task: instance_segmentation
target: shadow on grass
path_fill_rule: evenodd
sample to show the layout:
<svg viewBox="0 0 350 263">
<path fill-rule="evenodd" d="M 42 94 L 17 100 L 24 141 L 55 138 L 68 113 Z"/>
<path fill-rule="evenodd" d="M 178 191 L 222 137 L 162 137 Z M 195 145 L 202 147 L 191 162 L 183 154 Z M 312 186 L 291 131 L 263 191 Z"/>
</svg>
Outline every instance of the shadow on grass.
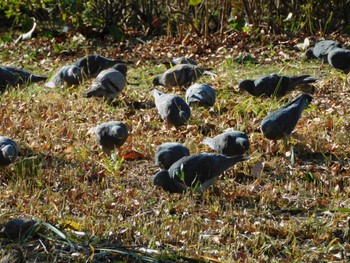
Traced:
<svg viewBox="0 0 350 263">
<path fill-rule="evenodd" d="M 310 162 L 310 163 L 322 165 L 332 163 L 338 163 L 345 164 L 348 162 L 347 159 L 349 157 L 343 156 L 339 156 L 333 153 L 329 152 L 320 152 L 322 151 L 315 152 L 311 151 L 304 145 L 298 145 L 294 148 L 298 149 L 295 151 L 298 158 L 304 162 Z"/>
<path fill-rule="evenodd" d="M 69 237 L 59 229 L 47 222 L 37 222 L 32 220 L 35 224 L 20 238 L 17 237 L 13 239 L 5 236 L 0 236 L 0 252 L 1 262 L 5 259 L 9 262 L 96 262 L 161 262 L 165 263 L 169 262 L 187 262 L 191 263 L 204 262 L 204 260 L 182 256 L 163 245 L 160 249 L 151 249 L 144 245 L 134 246 L 124 246 L 117 241 L 117 237 L 113 235 L 106 239 L 102 239 L 95 237 L 94 239 L 86 235 L 75 235 L 74 232 L 70 232 L 71 237 Z M 9 220 L 9 222 L 17 221 L 21 221 L 21 219 Z M 13 226 L 11 230 L 13 233 Z"/>
</svg>

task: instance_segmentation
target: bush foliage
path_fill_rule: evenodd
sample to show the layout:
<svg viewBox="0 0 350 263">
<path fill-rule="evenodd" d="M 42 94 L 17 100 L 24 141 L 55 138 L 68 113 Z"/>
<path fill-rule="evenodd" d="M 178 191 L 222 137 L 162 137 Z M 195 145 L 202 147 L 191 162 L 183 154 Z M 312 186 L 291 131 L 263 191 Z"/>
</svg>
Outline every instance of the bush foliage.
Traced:
<svg viewBox="0 0 350 263">
<path fill-rule="evenodd" d="M 184 36 L 189 33 L 194 33 L 199 36 L 207 36 L 214 33 L 222 33 L 230 30 L 260 32 L 294 35 L 302 32 L 310 34 L 320 33 L 325 34 L 333 32 L 350 32 L 350 0 L 305 0 L 295 1 L 261 0 L 183 0 L 172 1 L 152 0 L 113 0 L 109 1 L 99 0 L 65 0 L 61 1 L 49 0 L 21 1 L 9 0 L 0 2 L 0 17 L 2 26 L 20 27 L 27 29 L 31 27 L 33 17 L 40 22 L 42 31 L 59 32 L 65 26 L 78 31 L 87 36 L 104 36 L 109 35 L 117 40 L 123 39 L 126 34 L 135 33 L 146 35 L 153 35 Z"/>
</svg>

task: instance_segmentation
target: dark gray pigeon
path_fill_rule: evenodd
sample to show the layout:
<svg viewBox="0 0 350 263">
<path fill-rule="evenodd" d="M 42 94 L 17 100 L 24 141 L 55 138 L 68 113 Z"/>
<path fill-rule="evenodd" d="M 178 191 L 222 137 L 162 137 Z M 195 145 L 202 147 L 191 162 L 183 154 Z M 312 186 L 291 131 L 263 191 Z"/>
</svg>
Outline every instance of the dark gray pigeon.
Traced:
<svg viewBox="0 0 350 263">
<path fill-rule="evenodd" d="M 332 49 L 328 54 L 328 61 L 331 66 L 337 69 L 342 71 L 346 74 L 350 72 L 350 50 L 343 48 L 334 48 L 336 49 Z"/>
<path fill-rule="evenodd" d="M 276 140 L 283 139 L 285 147 L 287 146 L 291 134 L 299 120 L 301 116 L 303 110 L 310 104 L 312 100 L 312 96 L 308 94 L 303 94 L 291 102 L 284 106 L 269 114 L 265 117 L 261 123 L 261 130 L 266 138 L 272 140 Z M 290 148 L 291 156 L 291 163 L 294 164 L 294 152 L 292 144 Z"/>
<path fill-rule="evenodd" d="M 82 80 L 81 70 L 79 67 L 72 65 L 68 66 L 64 66 L 51 78 L 49 82 L 45 83 L 45 86 L 51 88 L 55 88 L 60 87 L 65 85 L 65 84 L 69 86 L 74 85 L 79 85 L 79 84 Z"/>
<path fill-rule="evenodd" d="M 18 149 L 16 144 L 13 140 L 9 138 L 4 136 L 0 136 L 0 166 L 5 166 L 10 164 L 16 160 L 18 153 Z"/>
<path fill-rule="evenodd" d="M 203 68 L 195 65 L 185 64 L 179 64 L 167 70 L 163 73 L 156 76 L 153 80 L 153 85 L 160 85 L 169 88 L 179 86 L 179 87 L 184 86 L 190 84 L 198 78 L 205 74 L 213 76 L 217 75 L 209 71 L 208 72 L 209 68 Z"/>
<path fill-rule="evenodd" d="M 180 58 L 176 58 L 170 61 L 165 61 L 161 62 L 166 66 L 167 69 L 171 69 L 170 68 L 180 64 L 185 64 L 198 65 L 198 63 L 192 59 L 187 57 L 178 57 Z"/>
<path fill-rule="evenodd" d="M 15 67 L 8 66 L 4 66 L 0 68 L 3 68 L 11 72 L 19 78 L 19 80 L 20 84 L 31 83 L 33 83 L 47 80 L 47 77 L 34 74 L 29 72 Z"/>
<path fill-rule="evenodd" d="M 212 149 L 218 152 L 227 156 L 232 156 L 241 155 L 245 153 L 245 152 L 249 150 L 249 140 L 247 134 L 243 132 L 230 130 L 232 131 L 227 131 L 212 138 L 207 138 L 202 142 L 207 145 Z"/>
<path fill-rule="evenodd" d="M 7 66 L 4 66 L 0 67 L 0 88 L 6 88 L 6 86 L 15 86 L 23 84 L 35 82 L 44 81 L 48 78 L 47 77 L 36 75 L 24 70 L 19 69 L 19 68 Z"/>
<path fill-rule="evenodd" d="M 16 241 L 26 239 L 29 235 L 34 233 L 33 228 L 35 228 L 35 224 L 37 224 L 37 221 L 31 219 L 27 219 L 18 218 L 10 220 L 1 226 L 0 234 L 0 238 L 4 238 Z M 15 260 L 10 262 L 22 262 L 24 261 L 20 261 Z M 3 262 L 9 262 L 11 261 L 6 261 L 0 260 Z"/>
<path fill-rule="evenodd" d="M 311 75 L 294 76 L 292 77 L 275 74 L 269 74 L 271 75 L 266 75 L 259 78 L 255 80 L 244 80 L 239 83 L 239 89 L 245 90 L 252 95 L 258 97 L 264 95 L 270 97 L 281 97 L 285 96 L 288 92 L 292 91 L 297 85 L 313 83 L 317 81 L 317 79 L 309 76 Z"/>
<path fill-rule="evenodd" d="M 186 123 L 190 117 L 191 113 L 190 107 L 188 105 L 182 98 L 176 95 L 172 94 L 167 94 L 155 89 L 151 92 L 155 100 L 155 104 L 161 117 L 165 122 L 168 128 L 174 126 L 177 128 L 182 125 Z"/>
<path fill-rule="evenodd" d="M 264 135 L 268 139 L 274 140 L 285 139 L 289 139 L 291 133 L 295 127 L 301 116 L 303 110 L 310 104 L 312 100 L 312 96 L 308 94 L 303 94 L 291 102 L 284 106 L 269 114 L 265 117 L 261 123 L 261 129 Z"/>
<path fill-rule="evenodd" d="M 125 142 L 127 140 L 128 134 L 127 128 L 125 124 L 119 121 L 109 121 L 111 122 L 106 122 L 99 125 L 95 128 L 96 139 L 99 144 L 100 144 L 102 149 L 106 154 L 110 156 L 113 150 L 122 146 Z"/>
<path fill-rule="evenodd" d="M 342 46 L 339 42 L 331 40 L 323 40 L 318 42 L 317 42 L 314 47 L 307 50 L 306 53 L 306 57 L 309 58 L 317 58 L 324 61 L 324 62 L 328 62 L 328 61 L 327 57 L 329 52 L 335 48 L 341 48 Z"/>
<path fill-rule="evenodd" d="M 17 86 L 19 83 L 19 79 L 10 71 L 2 67 L 0 67 L 0 87 L 1 89 L 5 89 L 7 86 L 11 86 L 12 87 Z"/>
<path fill-rule="evenodd" d="M 94 96 L 95 97 L 103 97 L 113 99 L 117 97 L 119 93 L 123 90 L 126 84 L 126 77 L 127 67 L 122 64 L 117 64 L 112 67 L 108 69 L 101 71 L 91 86 L 87 91 L 83 93 L 83 97 L 89 98 Z"/>
<path fill-rule="evenodd" d="M 228 157 L 224 155 L 218 154 L 200 153 L 202 154 L 195 154 L 188 156 L 186 156 L 177 161 L 167 170 L 163 170 L 157 173 L 154 177 L 154 185 L 162 187 L 165 190 L 171 193 L 181 193 L 190 187 L 196 191 L 204 191 L 210 187 L 217 179 L 217 177 L 230 167 L 239 162 L 250 159 L 242 156 Z"/>
<path fill-rule="evenodd" d="M 215 104 L 216 97 L 215 90 L 210 86 L 206 84 L 198 84 L 196 83 L 192 85 L 186 90 L 186 101 L 190 106 L 194 106 L 211 107 Z"/>
<path fill-rule="evenodd" d="M 97 76 L 100 72 L 113 66 L 119 63 L 123 63 L 123 61 L 121 60 L 115 60 L 111 59 L 98 55 L 89 55 L 84 57 L 83 57 L 74 63 L 74 65 L 79 67 L 82 71 L 83 76 L 89 78 L 97 77 Z"/>
<path fill-rule="evenodd" d="M 185 156 L 191 155 L 188 149 L 188 148 L 183 145 L 179 143 L 173 142 L 167 142 L 158 146 L 156 150 L 155 157 L 155 164 L 161 168 L 162 169 L 169 169 L 170 166 L 178 160 Z"/>
</svg>

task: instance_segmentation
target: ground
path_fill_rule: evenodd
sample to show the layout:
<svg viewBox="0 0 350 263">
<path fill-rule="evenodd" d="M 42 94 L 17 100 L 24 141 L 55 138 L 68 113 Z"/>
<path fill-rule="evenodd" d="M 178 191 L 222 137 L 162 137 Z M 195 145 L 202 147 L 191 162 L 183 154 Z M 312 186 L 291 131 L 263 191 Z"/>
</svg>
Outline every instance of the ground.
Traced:
<svg viewBox="0 0 350 263">
<path fill-rule="evenodd" d="M 47 89 L 42 83 L 9 89 L 0 95 L 1 117 L 0 134 L 13 138 L 21 148 L 17 162 L 0 170 L 0 217 L 2 224 L 13 218 L 30 218 L 50 224 L 66 235 L 62 237 L 44 224 L 26 240 L 19 242 L 0 238 L 1 252 L 4 257 L 19 255 L 28 261 L 49 262 L 114 262 L 118 260 L 128 262 L 175 262 L 295 262 L 348 261 L 350 256 L 349 235 L 350 189 L 349 154 L 350 78 L 319 61 L 306 61 L 302 52 L 294 46 L 303 39 L 274 39 L 267 43 L 268 36 L 261 42 L 249 42 L 246 36 L 237 34 L 234 39 L 226 40 L 220 45 L 198 40 L 191 43 L 173 43 L 168 38 L 145 43 L 136 42 L 121 45 L 80 39 L 77 43 L 70 38 L 34 39 L 14 45 L 8 42 L 2 44 L 0 56 L 3 65 L 17 66 L 37 73 L 52 76 L 56 70 L 89 53 L 122 58 L 128 61 L 128 85 L 112 106 L 97 98 L 86 99 L 81 96 L 94 80 L 86 80 L 81 85 L 68 88 Z M 213 188 L 203 193 L 169 194 L 153 186 L 152 177 L 159 170 L 154 164 L 154 153 L 157 146 L 164 142 L 173 141 L 184 143 L 192 153 L 212 151 L 201 142 L 208 136 L 215 136 L 229 127 L 246 132 L 251 142 L 250 160 L 236 165 L 223 174 Z M 156 110 L 151 93 L 153 76 L 165 70 L 160 60 L 171 56 L 190 55 L 202 65 L 214 68 L 217 78 L 203 77 L 197 82 L 211 84 L 217 92 L 217 102 L 212 109 L 193 109 L 189 123 L 179 129 L 167 129 Z M 260 121 L 270 112 L 285 104 L 302 92 L 299 88 L 281 99 L 256 98 L 238 90 L 237 85 L 241 79 L 257 77 L 269 73 L 279 73 L 287 75 L 309 74 L 319 78 L 312 93 L 313 102 L 304 112 L 291 138 L 296 154 L 296 162 L 292 166 L 281 141 L 274 147 L 260 133 Z M 115 162 L 103 154 L 89 130 L 98 124 L 110 120 L 124 121 L 132 135 L 119 152 L 119 159 Z M 234 60 L 240 51 L 255 58 L 259 63 L 238 64 Z M 159 88 L 165 92 L 175 92 L 183 97 L 185 92 L 177 88 L 171 90 Z M 350 44 L 350 38 L 340 37 L 343 43 Z"/>
</svg>

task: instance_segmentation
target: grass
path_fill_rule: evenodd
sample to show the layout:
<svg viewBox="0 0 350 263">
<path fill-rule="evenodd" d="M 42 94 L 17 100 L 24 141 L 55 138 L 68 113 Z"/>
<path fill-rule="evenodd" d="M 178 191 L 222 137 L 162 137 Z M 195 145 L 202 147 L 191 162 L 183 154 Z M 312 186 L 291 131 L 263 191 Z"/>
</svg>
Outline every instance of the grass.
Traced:
<svg viewBox="0 0 350 263">
<path fill-rule="evenodd" d="M 16 163 L 0 170 L 0 221 L 5 222 L 12 218 L 30 218 L 49 223 L 64 232 L 75 246 L 74 252 L 62 245 L 54 236 L 43 243 L 38 238 L 16 245 L 5 239 L 0 239 L 2 254 L 21 252 L 28 261 L 47 262 L 116 262 L 120 261 L 139 262 L 178 262 L 258 262 L 347 261 L 349 257 L 349 163 L 349 79 L 327 66 L 321 69 L 318 62 L 304 62 L 299 53 L 285 51 L 291 59 L 286 59 L 274 51 L 272 56 L 267 48 L 264 61 L 256 65 L 242 65 L 234 63 L 230 57 L 215 61 L 216 80 L 204 76 L 198 81 L 211 84 L 217 91 L 217 102 L 211 110 L 193 109 L 190 122 L 179 130 L 167 130 L 156 111 L 151 94 L 153 75 L 166 69 L 154 61 L 129 66 L 128 81 L 139 85 L 128 85 L 113 106 L 106 105 L 103 100 L 82 98 L 81 94 L 90 86 L 90 79 L 78 87 L 63 89 L 46 89 L 41 83 L 9 90 L 0 96 L 2 121 L 0 127 L 0 134 L 13 138 L 20 145 L 20 155 Z M 224 174 L 214 187 L 200 195 L 188 193 L 171 195 L 153 187 L 152 177 L 158 170 L 153 161 L 155 148 L 163 142 L 174 141 L 183 143 L 194 153 L 211 151 L 201 143 L 205 137 L 216 135 L 230 127 L 247 132 L 250 139 L 252 160 L 238 164 Z M 295 91 L 280 100 L 254 98 L 237 90 L 237 81 L 277 72 L 290 75 L 307 74 L 319 77 L 311 107 L 305 110 L 292 136 L 297 162 L 292 166 L 285 155 L 282 142 L 277 144 L 277 151 L 270 152 L 270 142 L 260 134 L 260 121 L 269 113 L 297 96 L 301 90 Z M 123 121 L 129 128 L 132 137 L 123 147 L 122 152 L 133 150 L 146 155 L 142 160 L 119 160 L 115 163 L 103 155 L 89 129 L 109 120 Z M 47 74 L 76 59 L 61 56 L 61 60 L 54 60 L 55 56 L 40 60 L 50 49 L 44 45 L 40 52 L 32 52 L 36 47 L 24 43 L 17 49 L 10 47 L 0 55 L 7 63 L 39 73 Z M 253 172 L 264 161 L 263 172 Z M 208 59 L 203 63 L 212 66 Z M 33 56 L 23 56 L 27 52 Z M 175 91 L 183 96 L 184 92 Z"/>
</svg>

